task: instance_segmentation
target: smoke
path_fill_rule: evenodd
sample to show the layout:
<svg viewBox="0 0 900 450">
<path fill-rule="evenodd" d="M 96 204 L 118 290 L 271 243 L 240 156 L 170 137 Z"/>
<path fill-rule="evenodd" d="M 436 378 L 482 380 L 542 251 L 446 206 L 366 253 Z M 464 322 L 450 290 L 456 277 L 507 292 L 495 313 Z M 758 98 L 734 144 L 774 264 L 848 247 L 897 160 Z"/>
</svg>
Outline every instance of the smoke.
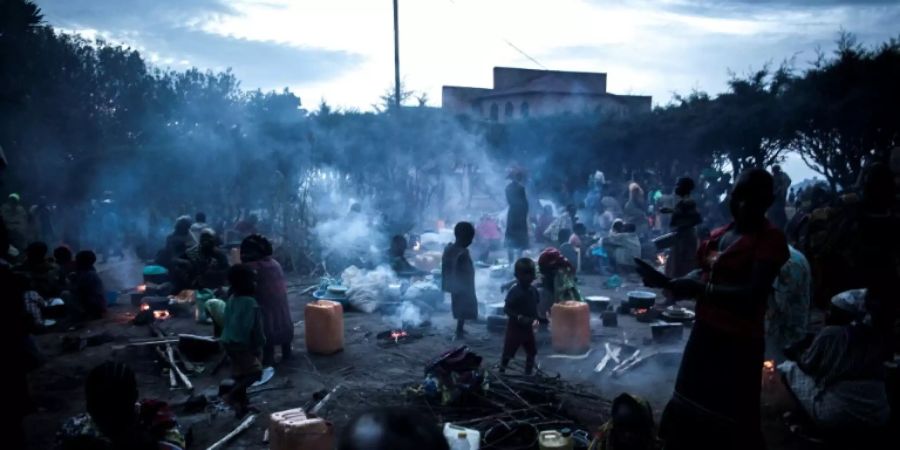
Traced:
<svg viewBox="0 0 900 450">
<path fill-rule="evenodd" d="M 385 322 L 391 325 L 391 327 L 401 329 L 421 326 L 425 321 L 425 317 L 419 307 L 412 303 L 407 301 L 400 304 L 395 313 L 384 318 Z"/>
</svg>

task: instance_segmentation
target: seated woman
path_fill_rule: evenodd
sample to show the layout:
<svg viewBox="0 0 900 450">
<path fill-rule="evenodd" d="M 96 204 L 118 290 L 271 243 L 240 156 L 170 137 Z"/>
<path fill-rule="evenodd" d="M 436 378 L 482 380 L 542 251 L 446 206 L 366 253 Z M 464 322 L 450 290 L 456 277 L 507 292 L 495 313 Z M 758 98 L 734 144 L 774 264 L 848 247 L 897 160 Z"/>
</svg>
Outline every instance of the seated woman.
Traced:
<svg viewBox="0 0 900 450">
<path fill-rule="evenodd" d="M 540 302 L 538 309 L 539 320 L 545 320 L 553 304 L 564 301 L 571 300 L 581 301 L 582 297 L 576 285 L 575 270 L 571 263 L 556 248 L 546 248 L 538 258 L 538 269 L 541 275 Z"/>
<path fill-rule="evenodd" d="M 78 319 L 85 319 L 89 320 L 101 318 L 105 314 L 107 305 L 104 293 L 103 283 L 95 269 L 96 255 L 91 251 L 81 251 L 76 254 L 76 271 L 73 277 L 72 286 L 72 306 Z"/>
<path fill-rule="evenodd" d="M 404 236 L 400 235 L 396 235 L 392 238 L 389 253 L 390 264 L 392 269 L 398 277 L 404 278 L 408 278 L 427 275 L 427 273 L 410 264 L 405 256 L 408 244 Z"/>
<path fill-rule="evenodd" d="M 614 221 L 608 236 L 604 237 L 601 244 L 608 257 L 611 269 L 616 270 L 621 270 L 625 268 L 630 268 L 634 266 L 633 259 L 641 256 L 641 243 L 634 225 L 625 223 L 620 218 Z"/>
<path fill-rule="evenodd" d="M 46 300 L 59 296 L 61 292 L 59 281 L 59 274 L 57 266 L 47 259 L 48 248 L 46 244 L 42 242 L 33 242 L 27 246 L 25 253 L 25 260 L 19 265 L 15 267 L 14 271 L 20 274 L 28 280 L 29 290 L 36 291 L 40 296 Z"/>
<path fill-rule="evenodd" d="M 85 400 L 87 412 L 68 419 L 57 436 L 59 448 L 63 450 L 117 450 L 121 449 L 148 450 L 180 450 L 185 448 L 185 440 L 180 431 L 175 417 L 166 403 L 155 400 L 138 400 L 139 395 L 135 373 L 123 363 L 106 362 L 91 370 L 85 384 Z"/>
<path fill-rule="evenodd" d="M 865 290 L 842 292 L 832 299 L 825 327 L 815 336 L 810 347 L 801 353 L 797 360 L 784 362 L 777 368 L 782 377 L 775 377 L 776 389 L 780 389 L 779 382 L 790 393 L 784 406 L 804 412 L 818 428 L 837 434 L 849 432 L 864 432 L 886 425 L 890 417 L 890 407 L 887 400 L 884 367 L 882 362 L 880 341 L 876 332 L 865 320 L 866 313 L 864 304 Z"/>
<path fill-rule="evenodd" d="M 190 233 L 190 228 L 192 224 L 192 219 L 188 216 L 181 216 L 176 221 L 173 232 L 166 239 L 165 247 L 159 252 L 155 260 L 156 264 L 166 268 L 172 273 L 175 261 L 180 255 L 184 254 L 193 243 L 193 239 Z"/>
<path fill-rule="evenodd" d="M 179 289 L 216 289 L 222 287 L 225 283 L 225 275 L 229 266 L 227 257 L 223 251 L 218 248 L 218 243 L 214 230 L 207 228 L 201 232 L 199 244 L 187 250 L 181 258 L 177 259 L 175 277 L 179 282 Z"/>
</svg>

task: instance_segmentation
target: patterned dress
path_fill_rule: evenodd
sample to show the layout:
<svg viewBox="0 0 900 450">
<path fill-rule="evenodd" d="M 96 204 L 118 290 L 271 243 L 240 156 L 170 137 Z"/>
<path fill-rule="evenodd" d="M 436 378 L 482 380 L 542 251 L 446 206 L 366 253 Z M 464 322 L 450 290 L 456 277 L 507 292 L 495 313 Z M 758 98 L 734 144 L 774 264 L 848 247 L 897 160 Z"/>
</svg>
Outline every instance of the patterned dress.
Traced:
<svg viewBox="0 0 900 450">
<path fill-rule="evenodd" d="M 767 326 L 767 343 L 770 348 L 779 349 L 798 341 L 806 336 L 808 329 L 809 313 L 811 297 L 811 272 L 809 264 L 803 254 L 793 247 L 789 247 L 790 259 L 784 265 L 775 281 L 773 294 L 770 298 Z"/>
</svg>

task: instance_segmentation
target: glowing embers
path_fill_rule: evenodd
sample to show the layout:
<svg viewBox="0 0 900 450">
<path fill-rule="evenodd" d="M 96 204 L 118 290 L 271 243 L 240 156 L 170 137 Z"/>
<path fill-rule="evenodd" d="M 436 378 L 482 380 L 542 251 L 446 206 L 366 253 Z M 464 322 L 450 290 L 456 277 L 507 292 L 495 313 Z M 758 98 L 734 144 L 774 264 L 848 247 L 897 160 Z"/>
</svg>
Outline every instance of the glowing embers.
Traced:
<svg viewBox="0 0 900 450">
<path fill-rule="evenodd" d="M 423 334 L 415 331 L 399 329 L 391 329 L 378 333 L 376 337 L 378 344 L 382 346 L 392 346 L 412 342 L 425 336 Z"/>
</svg>

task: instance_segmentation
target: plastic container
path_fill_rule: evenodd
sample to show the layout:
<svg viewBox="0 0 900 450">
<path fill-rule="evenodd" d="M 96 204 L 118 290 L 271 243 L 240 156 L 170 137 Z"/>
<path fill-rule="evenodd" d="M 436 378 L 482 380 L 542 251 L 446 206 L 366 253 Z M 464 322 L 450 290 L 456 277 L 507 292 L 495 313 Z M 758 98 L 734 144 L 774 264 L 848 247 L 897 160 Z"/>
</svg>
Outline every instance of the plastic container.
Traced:
<svg viewBox="0 0 900 450">
<path fill-rule="evenodd" d="M 550 316 L 551 338 L 553 350 L 563 353 L 583 353 L 589 349 L 591 336 L 590 327 L 590 308 L 585 302 L 567 301 L 552 305 Z"/>
<path fill-rule="evenodd" d="M 269 432 L 269 450 L 293 450 L 297 449 L 312 450 L 332 450 L 335 446 L 334 430 L 331 423 L 317 417 L 308 416 L 301 408 L 275 412 L 270 415 Z"/>
<path fill-rule="evenodd" d="M 305 337 L 308 352 L 319 354 L 332 354 L 343 350 L 344 340 L 343 309 L 340 303 L 328 300 L 319 300 L 307 304 L 304 311 Z"/>
<path fill-rule="evenodd" d="M 538 440 L 539 450 L 573 450 L 573 443 L 571 438 L 563 435 L 560 431 L 552 430 L 547 430 L 539 433 Z"/>
<path fill-rule="evenodd" d="M 444 436 L 451 450 L 463 449 L 478 450 L 480 447 L 481 434 L 478 430 L 466 428 L 449 423 L 445 423 L 443 430 Z"/>
</svg>

